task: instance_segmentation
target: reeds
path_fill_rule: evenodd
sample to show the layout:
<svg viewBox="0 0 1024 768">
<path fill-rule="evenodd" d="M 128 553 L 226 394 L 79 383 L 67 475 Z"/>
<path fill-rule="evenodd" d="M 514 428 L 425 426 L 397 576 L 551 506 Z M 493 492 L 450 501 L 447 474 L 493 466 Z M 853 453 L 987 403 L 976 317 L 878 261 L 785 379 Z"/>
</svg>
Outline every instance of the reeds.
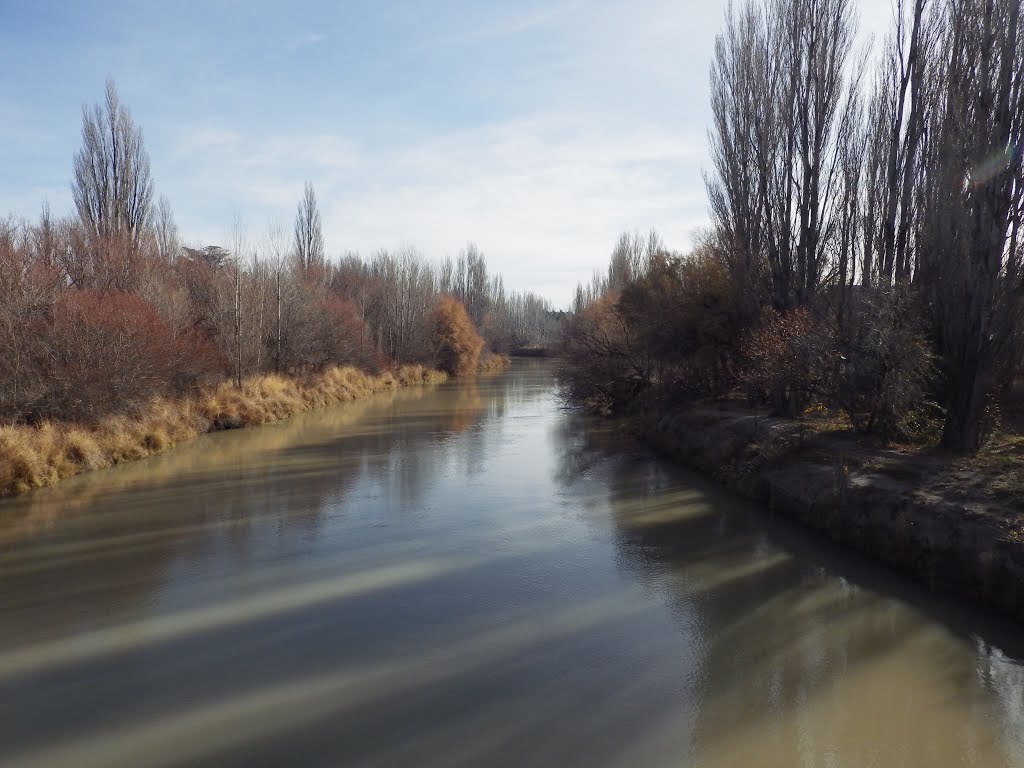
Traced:
<svg viewBox="0 0 1024 768">
<path fill-rule="evenodd" d="M 154 398 L 136 415 L 115 415 L 94 426 L 49 421 L 35 426 L 0 426 L 0 496 L 19 493 L 52 484 L 66 477 L 153 455 L 204 433 L 267 423 L 313 409 L 346 402 L 398 387 L 443 382 L 447 375 L 415 364 L 374 376 L 352 367 L 334 367 L 314 376 L 299 378 L 270 374 L 245 378 L 240 389 L 227 382 L 191 397 L 178 399 Z"/>
<path fill-rule="evenodd" d="M 510 358 L 506 355 L 495 353 L 488 353 L 481 356 L 478 365 L 478 371 L 481 373 L 489 373 L 504 370 L 510 363 Z"/>
</svg>

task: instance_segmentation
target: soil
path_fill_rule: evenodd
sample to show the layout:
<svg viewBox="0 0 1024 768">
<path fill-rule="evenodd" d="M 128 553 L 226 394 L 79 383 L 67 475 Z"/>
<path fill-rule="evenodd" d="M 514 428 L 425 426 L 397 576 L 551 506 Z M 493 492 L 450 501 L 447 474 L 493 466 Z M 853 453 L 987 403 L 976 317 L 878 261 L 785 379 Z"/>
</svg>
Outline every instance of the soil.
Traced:
<svg viewBox="0 0 1024 768">
<path fill-rule="evenodd" d="M 648 418 L 643 426 L 646 439 L 670 457 L 711 476 L 745 496 L 760 501 L 838 541 L 909 574 L 936 591 L 968 596 L 1019 620 L 1024 620 L 1024 438 L 1004 436 L 976 456 L 967 458 L 913 447 L 887 447 L 849 432 L 831 430 L 813 419 L 787 420 L 733 407 L 680 410 Z"/>
</svg>

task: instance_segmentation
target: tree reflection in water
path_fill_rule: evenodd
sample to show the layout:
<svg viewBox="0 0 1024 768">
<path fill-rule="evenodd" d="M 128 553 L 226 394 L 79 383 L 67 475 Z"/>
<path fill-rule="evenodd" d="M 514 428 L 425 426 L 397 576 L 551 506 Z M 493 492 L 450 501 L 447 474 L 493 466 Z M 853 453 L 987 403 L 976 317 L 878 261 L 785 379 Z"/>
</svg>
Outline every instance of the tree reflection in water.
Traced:
<svg viewBox="0 0 1024 768">
<path fill-rule="evenodd" d="M 620 569 L 666 601 L 690 648 L 697 648 L 691 694 L 697 699 L 692 740 L 703 765 L 823 765 L 831 760 L 850 765 L 1024 765 L 1024 643 L 1010 624 L 931 595 L 857 556 L 835 547 L 699 478 L 659 462 L 610 423 L 576 415 L 561 420 L 554 430 L 560 449 L 556 475 L 558 482 L 593 500 L 584 513 L 595 527 L 612 526 Z"/>
</svg>

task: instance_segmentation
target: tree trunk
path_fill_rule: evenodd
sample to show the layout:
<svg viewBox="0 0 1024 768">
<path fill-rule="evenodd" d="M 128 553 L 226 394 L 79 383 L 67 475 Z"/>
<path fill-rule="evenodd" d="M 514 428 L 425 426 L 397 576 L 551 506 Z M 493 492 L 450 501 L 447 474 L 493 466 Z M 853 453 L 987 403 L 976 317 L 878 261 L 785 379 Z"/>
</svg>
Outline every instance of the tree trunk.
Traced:
<svg viewBox="0 0 1024 768">
<path fill-rule="evenodd" d="M 773 415 L 791 419 L 797 418 L 803 413 L 802 402 L 802 398 L 797 390 L 788 387 L 784 384 L 780 384 L 774 390 L 772 394 L 772 401 L 773 405 L 772 409 Z"/>
<path fill-rule="evenodd" d="M 235 352 L 235 384 L 237 388 L 241 388 L 241 373 L 242 365 L 241 342 L 241 283 L 240 266 L 236 263 L 235 272 L 234 320 Z"/>
<path fill-rule="evenodd" d="M 281 269 L 279 264 L 276 276 L 276 334 L 275 357 L 275 373 L 280 373 L 281 369 L 282 333 L 282 300 L 281 277 Z"/>
<path fill-rule="evenodd" d="M 943 428 L 942 447 L 958 453 L 973 453 L 979 449 L 981 441 L 981 427 L 988 393 L 986 384 L 975 366 L 962 366 L 951 383 L 953 392 Z"/>
</svg>

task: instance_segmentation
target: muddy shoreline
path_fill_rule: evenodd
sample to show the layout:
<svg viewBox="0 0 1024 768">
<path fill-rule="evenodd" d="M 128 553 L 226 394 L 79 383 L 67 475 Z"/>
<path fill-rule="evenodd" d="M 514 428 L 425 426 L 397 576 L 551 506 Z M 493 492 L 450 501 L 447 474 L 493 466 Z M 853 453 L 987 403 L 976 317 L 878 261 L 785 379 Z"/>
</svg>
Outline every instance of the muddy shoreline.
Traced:
<svg viewBox="0 0 1024 768">
<path fill-rule="evenodd" d="M 712 477 L 744 497 L 767 504 L 772 510 L 797 520 L 833 540 L 902 571 L 935 592 L 969 598 L 1018 621 L 1024 621 L 1024 543 L 1020 512 L 1010 505 L 984 495 L 972 497 L 936 488 L 932 480 L 943 469 L 934 459 L 861 446 L 853 438 L 809 433 L 803 424 L 758 414 L 692 408 L 643 418 L 641 425 L 645 440 L 665 456 Z"/>
</svg>

